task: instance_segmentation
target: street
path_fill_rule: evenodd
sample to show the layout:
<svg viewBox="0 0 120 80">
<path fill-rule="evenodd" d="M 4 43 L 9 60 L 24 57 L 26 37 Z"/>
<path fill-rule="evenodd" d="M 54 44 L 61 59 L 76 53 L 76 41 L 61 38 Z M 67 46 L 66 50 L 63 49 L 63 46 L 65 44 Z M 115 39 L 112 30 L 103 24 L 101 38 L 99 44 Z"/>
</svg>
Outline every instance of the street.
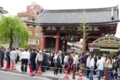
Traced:
<svg viewBox="0 0 120 80">
<path fill-rule="evenodd" d="M 0 80 L 52 80 L 54 79 L 50 79 L 43 77 L 45 78 L 42 77 L 32 76 L 21 74 L 12 73 L 10 72 L 0 71 Z"/>
<path fill-rule="evenodd" d="M 17 65 L 16 63 L 16 71 L 14 72 L 15 71 L 11 72 L 5 71 L 0 71 L 0 80 L 22 80 L 20 79 L 25 80 L 27 79 L 32 80 L 58 80 L 62 79 L 63 80 L 65 75 L 64 73 L 62 74 L 57 74 L 59 75 L 55 77 L 53 73 L 55 72 L 51 71 L 42 72 L 42 77 L 38 76 L 40 77 L 36 76 L 31 76 L 27 75 L 29 74 L 29 68 L 28 66 L 27 73 L 25 74 L 22 73 L 20 67 L 22 66 L 20 64 L 22 63 L 18 63 Z M 72 78 L 72 74 L 70 74 L 69 76 L 68 74 L 69 80 L 73 80 Z M 82 76 L 83 80 L 88 80 L 90 79 L 85 77 L 87 76 Z M 74 76 L 77 78 L 75 80 L 76 80 L 80 77 L 78 75 Z M 4 61 L 4 67 L 6 65 L 6 61 Z M 97 78 L 94 78 L 94 80 L 97 80 Z M 4 76 L 9 76 L 5 78 L 4 77 Z M 5 70 L 5 67 L 4 68 Z M 19 73 L 16 73 L 17 72 Z M 14 77 L 11 77 L 12 76 Z"/>
</svg>

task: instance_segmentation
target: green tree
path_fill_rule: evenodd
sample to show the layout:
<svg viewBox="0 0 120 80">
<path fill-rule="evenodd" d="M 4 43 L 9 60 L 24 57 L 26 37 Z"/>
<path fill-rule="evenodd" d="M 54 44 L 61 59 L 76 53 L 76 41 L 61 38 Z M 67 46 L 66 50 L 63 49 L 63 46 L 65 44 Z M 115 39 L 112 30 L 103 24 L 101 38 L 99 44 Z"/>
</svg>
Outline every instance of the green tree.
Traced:
<svg viewBox="0 0 120 80">
<path fill-rule="evenodd" d="M 7 16 L 9 17 L 3 16 L 0 23 L 0 34 L 3 40 L 4 38 L 7 42 L 9 39 L 10 42 L 9 47 L 11 50 L 13 43 L 15 34 L 16 35 L 18 35 L 20 39 L 20 43 L 19 41 L 20 45 L 22 45 L 22 47 L 25 47 L 27 44 L 28 39 L 29 35 L 29 32 L 26 26 L 20 19 L 18 16 Z"/>
<path fill-rule="evenodd" d="M 81 31 L 80 35 L 82 36 L 83 40 L 82 46 L 83 44 L 82 48 L 83 52 L 85 52 L 86 42 L 87 38 L 86 38 L 89 33 L 87 32 L 89 28 L 90 25 L 86 23 L 87 21 L 86 12 L 84 11 L 82 16 L 81 25 L 80 23 L 81 30 L 79 31 Z"/>
</svg>

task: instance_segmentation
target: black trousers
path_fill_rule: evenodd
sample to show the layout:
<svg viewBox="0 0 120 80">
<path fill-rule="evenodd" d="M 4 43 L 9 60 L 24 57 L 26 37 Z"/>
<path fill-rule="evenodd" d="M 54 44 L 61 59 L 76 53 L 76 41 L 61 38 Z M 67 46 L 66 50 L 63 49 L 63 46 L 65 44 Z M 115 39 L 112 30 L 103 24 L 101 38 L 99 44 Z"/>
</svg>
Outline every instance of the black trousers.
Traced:
<svg viewBox="0 0 120 80">
<path fill-rule="evenodd" d="M 21 67 L 21 71 L 23 72 L 27 72 L 28 59 L 22 59 L 21 62 L 22 60 Z"/>
<path fill-rule="evenodd" d="M 62 73 L 62 66 L 60 64 L 56 63 L 55 64 L 54 71 L 54 75 L 57 75 L 58 73 L 59 70 L 59 73 Z"/>
<path fill-rule="evenodd" d="M 0 63 L 1 67 L 4 67 L 3 59 L 0 59 Z"/>
<path fill-rule="evenodd" d="M 59 71 L 59 73 L 62 73 L 62 65 L 60 65 L 62 64 L 58 65 Z"/>
<path fill-rule="evenodd" d="M 87 75 L 86 73 L 87 77 L 89 77 L 90 72 L 90 68 L 88 66 L 87 69 Z"/>
</svg>

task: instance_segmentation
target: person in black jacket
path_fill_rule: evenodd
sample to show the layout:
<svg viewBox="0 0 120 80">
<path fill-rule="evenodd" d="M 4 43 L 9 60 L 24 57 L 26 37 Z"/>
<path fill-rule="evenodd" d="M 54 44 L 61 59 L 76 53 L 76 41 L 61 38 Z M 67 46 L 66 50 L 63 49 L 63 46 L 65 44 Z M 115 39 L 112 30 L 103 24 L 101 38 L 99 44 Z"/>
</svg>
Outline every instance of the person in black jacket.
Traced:
<svg viewBox="0 0 120 80">
<path fill-rule="evenodd" d="M 45 50 L 43 53 L 43 60 L 42 64 L 43 68 L 42 66 L 42 72 L 45 72 L 46 67 L 47 55 Z"/>
<path fill-rule="evenodd" d="M 8 47 L 6 54 L 6 60 L 8 63 L 8 68 L 10 68 L 10 49 Z"/>
<path fill-rule="evenodd" d="M 36 65 L 35 60 L 37 53 L 36 54 L 35 50 L 34 48 L 30 54 L 30 63 L 33 70 L 34 72 L 36 69 Z"/>
<path fill-rule="evenodd" d="M 60 58 L 60 62 L 59 69 L 60 67 L 59 72 L 60 73 L 64 72 L 62 70 L 63 67 L 62 67 L 64 63 L 64 56 L 62 51 L 59 51 L 58 53 Z"/>
<path fill-rule="evenodd" d="M 4 59 L 4 53 L 3 48 L 0 48 L 0 63 L 1 67 L 4 67 L 3 61 Z"/>
</svg>

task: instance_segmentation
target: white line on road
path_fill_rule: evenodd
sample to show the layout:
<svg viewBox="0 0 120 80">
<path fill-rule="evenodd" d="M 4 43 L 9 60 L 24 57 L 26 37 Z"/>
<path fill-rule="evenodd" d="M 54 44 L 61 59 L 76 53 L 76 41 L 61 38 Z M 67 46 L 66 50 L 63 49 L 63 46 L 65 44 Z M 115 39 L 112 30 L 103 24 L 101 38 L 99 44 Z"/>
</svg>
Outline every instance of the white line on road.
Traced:
<svg viewBox="0 0 120 80">
<path fill-rule="evenodd" d="M 41 80 L 41 79 L 45 80 L 49 80 L 51 79 L 45 78 L 40 76 L 40 77 L 35 76 L 31 76 L 22 74 L 10 72 L 0 71 L 2 73 L 12 74 L 15 75 L 27 77 L 36 78 Z"/>
</svg>

